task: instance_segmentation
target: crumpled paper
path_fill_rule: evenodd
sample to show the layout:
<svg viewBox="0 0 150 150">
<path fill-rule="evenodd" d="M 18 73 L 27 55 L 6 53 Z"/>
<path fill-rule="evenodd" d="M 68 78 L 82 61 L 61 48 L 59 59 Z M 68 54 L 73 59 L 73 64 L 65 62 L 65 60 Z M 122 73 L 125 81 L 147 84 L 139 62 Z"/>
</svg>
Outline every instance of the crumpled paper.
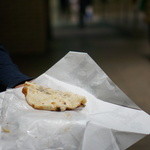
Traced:
<svg viewBox="0 0 150 150">
<path fill-rule="evenodd" d="M 72 111 L 58 112 L 35 110 L 26 103 L 25 98 L 21 91 L 21 88 L 15 89 L 10 89 L 0 94 L 0 135 L 0 150 L 67 150 L 124 150 L 142 138 L 150 133 L 150 118 L 148 114 L 143 111 L 122 92 L 93 60 L 87 53 L 70 52 L 57 63 L 47 71 L 32 82 L 55 89 L 64 91 L 68 91 L 82 95 L 87 98 L 87 103 L 86 107 L 77 109 Z"/>
</svg>

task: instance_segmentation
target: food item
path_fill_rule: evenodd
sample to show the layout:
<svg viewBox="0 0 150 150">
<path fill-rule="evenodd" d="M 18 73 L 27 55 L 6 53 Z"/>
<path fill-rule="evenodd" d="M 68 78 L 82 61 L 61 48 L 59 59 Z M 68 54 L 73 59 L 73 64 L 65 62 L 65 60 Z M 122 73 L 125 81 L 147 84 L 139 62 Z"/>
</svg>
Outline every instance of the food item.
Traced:
<svg viewBox="0 0 150 150">
<path fill-rule="evenodd" d="M 31 105 L 33 108 L 38 109 L 44 110 L 59 111 L 72 110 L 78 107 L 84 107 L 86 102 L 86 98 L 83 96 L 79 96 L 81 95 L 74 94 L 70 92 L 63 92 L 58 90 L 54 90 L 50 88 L 46 88 L 42 86 L 33 83 L 27 82 L 26 82 L 23 87 L 22 91 L 26 98 L 26 100 L 30 106 Z"/>
<path fill-rule="evenodd" d="M 10 130 L 2 127 L 1 130 L 2 128 L 2 132 L 8 133 L 12 132 Z"/>
</svg>

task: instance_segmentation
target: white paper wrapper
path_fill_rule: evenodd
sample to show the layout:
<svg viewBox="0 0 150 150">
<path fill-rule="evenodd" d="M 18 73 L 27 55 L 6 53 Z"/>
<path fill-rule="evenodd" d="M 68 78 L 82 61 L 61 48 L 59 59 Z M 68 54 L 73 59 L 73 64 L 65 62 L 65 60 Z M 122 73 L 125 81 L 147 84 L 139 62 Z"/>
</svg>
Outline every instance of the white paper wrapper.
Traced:
<svg viewBox="0 0 150 150">
<path fill-rule="evenodd" d="M 86 107 L 77 109 L 73 111 L 57 112 L 35 110 L 26 103 L 24 95 L 21 92 L 21 88 L 17 89 L 12 89 L 0 94 L 0 110 L 1 114 L 0 123 L 1 128 L 0 141 L 0 150 L 74 150 L 124 150 L 142 138 L 150 133 L 150 117 L 130 100 L 109 78 L 93 60 L 85 53 L 70 52 L 44 74 L 34 80 L 35 83 L 55 89 L 65 91 L 70 91 L 86 97 L 88 101 Z"/>
</svg>

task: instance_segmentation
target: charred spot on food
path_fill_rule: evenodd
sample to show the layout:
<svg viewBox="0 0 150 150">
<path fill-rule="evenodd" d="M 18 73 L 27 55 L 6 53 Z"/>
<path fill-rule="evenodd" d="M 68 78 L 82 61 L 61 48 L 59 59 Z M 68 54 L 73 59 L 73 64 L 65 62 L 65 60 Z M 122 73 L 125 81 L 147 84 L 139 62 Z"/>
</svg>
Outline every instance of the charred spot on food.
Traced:
<svg viewBox="0 0 150 150">
<path fill-rule="evenodd" d="M 27 93 L 27 87 L 25 87 L 22 89 L 22 92 L 26 97 Z"/>
<path fill-rule="evenodd" d="M 61 111 L 61 108 L 60 107 L 56 107 L 56 111 Z"/>
</svg>

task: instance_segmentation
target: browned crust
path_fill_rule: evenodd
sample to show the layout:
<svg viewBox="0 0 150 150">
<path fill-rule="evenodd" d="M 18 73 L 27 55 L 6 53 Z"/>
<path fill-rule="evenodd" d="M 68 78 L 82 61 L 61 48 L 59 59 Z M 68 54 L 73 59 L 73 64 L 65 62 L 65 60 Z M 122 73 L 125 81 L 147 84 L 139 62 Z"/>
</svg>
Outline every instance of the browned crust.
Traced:
<svg viewBox="0 0 150 150">
<path fill-rule="evenodd" d="M 27 95 L 27 91 L 28 91 L 27 87 L 23 87 L 22 92 L 25 96 Z"/>
<path fill-rule="evenodd" d="M 23 89 L 22 88 L 22 93 L 26 96 L 28 91 L 28 87 L 31 86 L 29 84 L 25 83 Z"/>
<path fill-rule="evenodd" d="M 54 108 L 48 109 L 46 107 L 42 106 L 36 106 L 33 104 L 27 103 L 35 109 L 42 110 L 58 111 L 61 111 L 61 108 L 58 106 Z M 66 106 L 66 110 L 73 110 L 80 107 L 85 107 L 85 105 L 81 104 L 78 105 L 78 106 L 72 109 L 73 108 L 67 107 Z M 64 109 L 64 111 L 65 111 L 65 110 Z"/>
</svg>

